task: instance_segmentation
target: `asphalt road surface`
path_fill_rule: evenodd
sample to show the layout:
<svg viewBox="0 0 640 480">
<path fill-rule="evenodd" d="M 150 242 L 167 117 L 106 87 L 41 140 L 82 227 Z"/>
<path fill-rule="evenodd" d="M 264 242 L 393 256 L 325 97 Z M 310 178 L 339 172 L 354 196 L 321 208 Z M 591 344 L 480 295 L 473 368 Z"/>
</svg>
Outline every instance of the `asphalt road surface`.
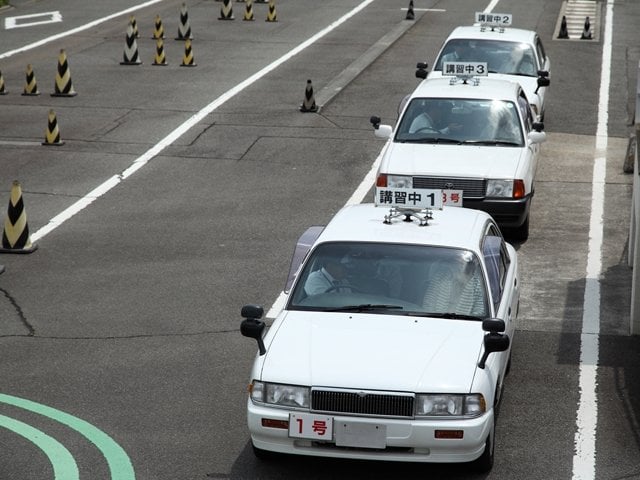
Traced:
<svg viewBox="0 0 640 480">
<path fill-rule="evenodd" d="M 222 1 L 187 1 L 195 67 L 181 67 L 186 45 L 178 40 L 181 0 L 87 2 L 76 0 L 16 0 L 0 11 L 0 67 L 7 94 L 0 96 L 0 206 L 8 205 L 13 181 L 19 180 L 34 253 L 0 254 L 0 379 L 0 480 L 101 479 L 122 480 L 396 478 L 612 480 L 640 478 L 640 339 L 630 335 L 631 270 L 627 263 L 632 176 L 622 170 L 634 115 L 640 3 L 624 0 L 597 2 L 597 39 L 580 41 L 555 39 L 563 1 L 416 0 L 414 20 L 406 20 L 407 4 L 393 0 L 276 0 L 277 21 L 267 21 L 268 4 L 253 3 L 254 21 L 243 21 L 244 3 L 231 2 L 235 20 L 220 20 Z M 490 474 L 477 476 L 461 466 L 410 465 L 295 458 L 265 464 L 252 456 L 245 420 L 246 386 L 256 346 L 239 334 L 240 306 L 250 302 L 272 307 L 283 288 L 296 239 L 310 225 L 324 224 L 347 201 L 370 201 L 371 168 L 384 144 L 373 133 L 368 117 L 377 113 L 386 124 L 395 121 L 399 101 L 418 84 L 414 74 L 416 61 L 432 62 L 441 42 L 456 25 L 472 23 L 476 11 L 511 12 L 515 26 L 538 30 L 553 64 L 545 123 L 548 139 L 543 145 L 528 241 L 518 245 L 523 291 L 512 362 L 497 428 L 496 465 Z M 60 50 L 65 51 L 76 97 L 51 97 Z M 130 15 L 137 19 L 139 66 L 121 65 Z M 164 22 L 166 66 L 153 65 L 158 48 L 152 36 L 156 15 Z M 307 80 L 312 80 L 320 113 L 300 113 Z M 63 145 L 42 145 L 53 110 Z M 33 68 L 40 96 L 22 96 L 28 64 Z"/>
</svg>

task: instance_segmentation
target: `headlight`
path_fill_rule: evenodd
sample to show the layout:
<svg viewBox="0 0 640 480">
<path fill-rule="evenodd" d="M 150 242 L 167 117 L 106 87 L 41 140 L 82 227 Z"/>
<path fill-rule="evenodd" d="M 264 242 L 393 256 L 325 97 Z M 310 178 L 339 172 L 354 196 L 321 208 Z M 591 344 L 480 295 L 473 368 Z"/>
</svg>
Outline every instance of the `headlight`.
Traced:
<svg viewBox="0 0 640 480">
<path fill-rule="evenodd" d="M 286 407 L 303 408 L 309 408 L 309 387 L 304 387 L 291 385 L 268 383 L 258 381 L 254 381 L 251 387 L 250 394 L 252 401 L 262 403 Z"/>
<path fill-rule="evenodd" d="M 387 177 L 387 188 L 413 188 L 413 180 L 411 176 L 389 175 Z"/>
<path fill-rule="evenodd" d="M 468 394 L 464 395 L 448 394 L 425 394 L 416 396 L 416 416 L 436 416 L 440 417 L 444 416 L 471 417 L 475 417 L 483 414 L 486 410 L 486 404 L 484 398 L 481 394 Z"/>
<path fill-rule="evenodd" d="M 513 180 L 488 180 L 487 186 L 487 190 L 486 197 L 492 197 L 511 198 L 513 195 Z"/>
</svg>

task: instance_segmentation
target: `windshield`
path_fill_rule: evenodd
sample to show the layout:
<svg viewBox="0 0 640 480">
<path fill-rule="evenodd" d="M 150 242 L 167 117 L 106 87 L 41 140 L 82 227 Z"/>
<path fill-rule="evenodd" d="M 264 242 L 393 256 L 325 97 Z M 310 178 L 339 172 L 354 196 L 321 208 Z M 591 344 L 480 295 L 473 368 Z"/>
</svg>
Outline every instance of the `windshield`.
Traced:
<svg viewBox="0 0 640 480">
<path fill-rule="evenodd" d="M 405 315 L 440 316 L 447 318 L 471 318 L 485 319 L 488 315 L 486 287 L 479 260 L 473 252 L 454 248 L 382 243 L 345 243 L 322 243 L 312 251 L 303 268 L 291 294 L 288 306 L 289 310 L 333 311 L 359 311 Z"/>
<path fill-rule="evenodd" d="M 533 47 L 524 43 L 508 41 L 468 39 L 451 39 L 444 47 L 435 65 L 434 70 L 442 70 L 443 62 L 463 62 L 467 61 L 480 62 L 486 62 L 490 73 L 496 73 L 536 77 L 538 68 Z"/>
<path fill-rule="evenodd" d="M 513 102 L 497 100 L 428 98 L 413 98 L 406 108 L 396 131 L 395 142 L 468 144 L 473 145 L 490 145 L 510 147 L 521 147 L 525 144 L 517 108 Z"/>
</svg>

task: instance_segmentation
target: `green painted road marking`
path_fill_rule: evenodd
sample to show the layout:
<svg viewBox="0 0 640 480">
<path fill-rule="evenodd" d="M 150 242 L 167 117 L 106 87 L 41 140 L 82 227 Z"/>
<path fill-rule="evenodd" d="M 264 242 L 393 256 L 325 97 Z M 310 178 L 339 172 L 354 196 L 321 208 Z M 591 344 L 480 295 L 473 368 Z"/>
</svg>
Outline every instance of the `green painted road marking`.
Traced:
<svg viewBox="0 0 640 480">
<path fill-rule="evenodd" d="M 40 448 L 47 456 L 52 464 L 55 480 L 79 480 L 79 473 L 76 462 L 73 457 L 67 449 L 55 439 L 36 429 L 27 424 L 0 414 L 0 426 L 8 429 L 26 438 Z"/>
<path fill-rule="evenodd" d="M 8 404 L 40 414 L 66 425 L 75 430 L 86 438 L 99 449 L 107 461 L 111 474 L 111 480 L 135 480 L 134 470 L 130 460 L 125 451 L 116 442 L 103 432 L 89 423 L 85 421 L 61 411 L 32 401 L 0 393 L 0 402 Z"/>
</svg>

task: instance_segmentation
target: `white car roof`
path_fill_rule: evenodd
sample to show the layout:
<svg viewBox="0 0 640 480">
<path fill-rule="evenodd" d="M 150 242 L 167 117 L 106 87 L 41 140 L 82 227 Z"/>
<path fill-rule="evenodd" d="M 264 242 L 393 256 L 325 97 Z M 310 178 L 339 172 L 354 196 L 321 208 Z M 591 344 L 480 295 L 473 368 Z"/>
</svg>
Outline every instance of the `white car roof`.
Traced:
<svg viewBox="0 0 640 480">
<path fill-rule="evenodd" d="M 433 217 L 426 226 L 420 226 L 417 220 L 406 222 L 403 217 L 393 219 L 389 225 L 384 223 L 384 217 L 391 212 L 389 208 L 372 204 L 358 204 L 345 207 L 337 213 L 324 229 L 316 243 L 333 242 L 374 242 L 408 244 L 419 244 L 467 249 L 478 252 L 480 247 L 479 243 L 484 233 L 487 222 L 492 221 L 490 215 L 483 211 L 457 207 L 445 207 L 441 210 L 432 210 Z"/>
<path fill-rule="evenodd" d="M 455 28 L 447 38 L 445 42 L 454 39 L 476 39 L 499 40 L 510 41 L 530 44 L 535 46 L 536 31 L 530 30 L 507 27 L 502 31 L 498 28 L 492 30 L 491 28 L 476 25 L 472 26 L 460 26 Z"/>
<path fill-rule="evenodd" d="M 489 77 L 476 77 L 478 84 L 475 84 L 473 80 L 468 80 L 466 84 L 459 80 L 452 84 L 451 79 L 456 77 L 433 77 L 423 80 L 414 91 L 411 95 L 411 98 L 458 98 L 479 99 L 516 101 L 521 87 L 518 83 L 508 80 Z"/>
</svg>

